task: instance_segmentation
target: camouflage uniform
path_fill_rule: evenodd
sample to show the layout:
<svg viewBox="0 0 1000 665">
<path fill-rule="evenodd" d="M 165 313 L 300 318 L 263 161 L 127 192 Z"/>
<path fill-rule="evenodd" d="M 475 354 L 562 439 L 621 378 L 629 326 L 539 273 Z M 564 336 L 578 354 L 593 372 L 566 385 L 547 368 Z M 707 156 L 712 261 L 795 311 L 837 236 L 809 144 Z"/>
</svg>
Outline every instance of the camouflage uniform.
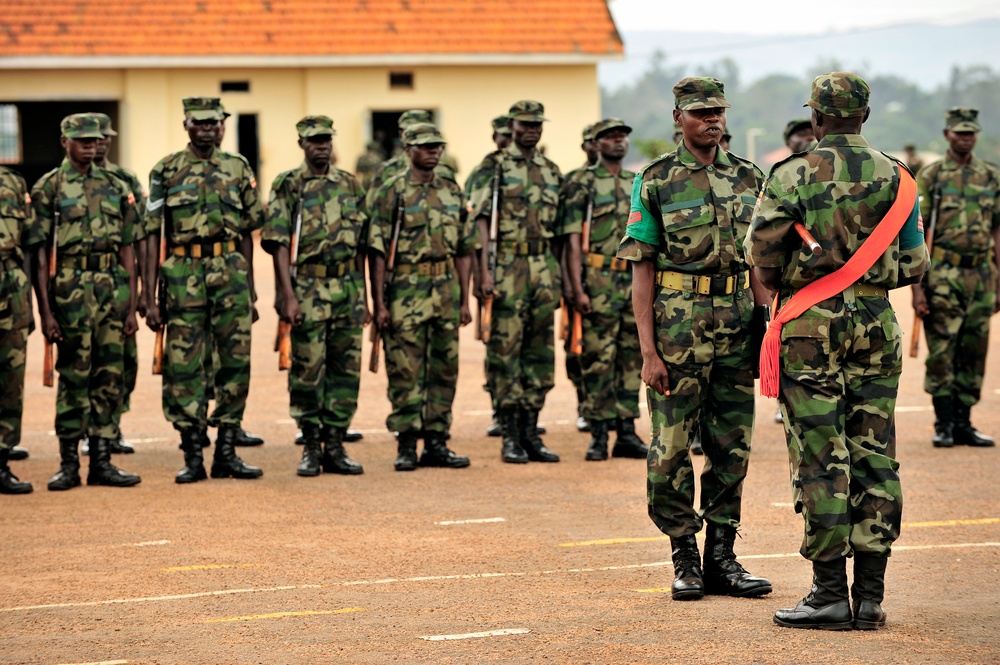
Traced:
<svg viewBox="0 0 1000 665">
<path fill-rule="evenodd" d="M 399 232 L 392 278 L 386 285 L 385 297 L 391 319 L 390 327 L 383 332 L 391 412 L 386 421 L 388 429 L 399 433 L 400 442 L 411 436 L 426 438 L 425 451 L 436 441 L 443 444 L 449 433 L 458 374 L 458 355 L 461 294 L 456 258 L 470 256 L 478 246 L 475 227 L 466 210 L 465 196 L 457 184 L 436 174 L 428 184 L 422 184 L 415 179 L 411 168 L 388 181 L 373 197 L 371 224 L 380 230 L 370 248 L 385 256 L 398 224 Z M 444 140 L 434 125 L 417 122 L 404 131 L 404 141 L 408 147 L 419 145 L 443 145 Z M 401 206 L 403 219 L 398 219 Z"/>
<path fill-rule="evenodd" d="M 384 160 L 384 155 L 378 143 L 376 142 L 369 142 L 366 146 L 366 151 L 358 158 L 356 166 L 356 176 L 360 181 L 362 188 L 367 190 L 371 182 L 373 177 Z"/>
<path fill-rule="evenodd" d="M 840 294 L 817 304 L 781 328 L 780 395 L 791 463 L 795 509 L 805 517 L 805 533 L 800 554 L 813 562 L 819 593 L 803 602 L 815 608 L 822 605 L 823 592 L 831 592 L 829 602 L 843 603 L 849 628 L 851 617 L 847 608 L 845 557 L 882 560 L 882 568 L 900 528 L 902 497 L 895 451 L 895 402 L 902 365 L 902 335 L 886 291 L 919 277 L 926 265 L 916 203 L 900 235 L 859 281 Z M 841 268 L 875 229 L 896 198 L 904 165 L 871 148 L 860 134 L 826 134 L 812 151 L 795 155 L 772 167 L 744 247 L 750 265 L 780 271 L 780 305 L 808 284 Z M 844 72 L 817 77 L 809 105 L 826 116 L 861 117 L 867 108 L 868 87 L 859 77 Z M 799 221 L 821 245 L 823 252 L 815 257 L 792 228 Z"/>
<path fill-rule="evenodd" d="M 995 310 L 997 271 L 994 238 L 1000 224 L 1000 167 L 970 155 L 969 163 L 961 167 L 950 154 L 928 165 L 920 171 L 917 177 L 923 218 L 928 225 L 936 190 L 941 197 L 932 240 L 931 264 L 925 276 L 923 286 L 930 312 L 923 320 L 928 349 L 924 389 L 934 398 L 936 410 L 942 415 L 942 401 L 950 401 L 954 412 L 963 412 L 967 422 L 969 409 L 979 401 L 989 345 L 990 320 Z M 948 113 L 948 129 L 957 132 L 980 131 L 976 112 L 971 109 L 954 109 Z"/>
</svg>

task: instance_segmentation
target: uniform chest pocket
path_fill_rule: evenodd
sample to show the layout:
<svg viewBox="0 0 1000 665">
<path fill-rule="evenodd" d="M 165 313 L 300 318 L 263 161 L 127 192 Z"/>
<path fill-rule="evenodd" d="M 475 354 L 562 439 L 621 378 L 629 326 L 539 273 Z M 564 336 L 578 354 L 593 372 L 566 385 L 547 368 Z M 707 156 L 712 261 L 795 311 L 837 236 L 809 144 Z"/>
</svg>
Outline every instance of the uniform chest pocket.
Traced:
<svg viewBox="0 0 1000 665">
<path fill-rule="evenodd" d="M 736 231 L 736 240 L 737 248 L 742 254 L 742 247 L 743 241 L 749 231 L 750 224 L 751 224 L 756 201 L 754 197 L 746 195 L 741 195 L 734 201 L 732 214 L 733 224 Z"/>
<path fill-rule="evenodd" d="M 557 218 L 559 199 L 559 194 L 558 190 L 547 187 L 542 190 L 539 203 L 537 207 L 537 221 L 543 226 L 547 228 L 553 228 Z"/>
<path fill-rule="evenodd" d="M 621 235 L 619 232 L 619 220 L 617 207 L 614 201 L 610 201 L 599 205 L 595 205 L 592 214 L 590 234 L 590 238 L 592 243 L 603 241 L 613 235 L 617 237 Z M 624 218 L 620 220 L 623 229 L 628 214 L 626 210 L 624 214 Z"/>
<path fill-rule="evenodd" d="M 242 211 L 244 207 L 242 199 L 240 195 L 239 189 L 233 186 L 228 186 L 225 190 L 221 192 L 220 197 L 221 201 L 227 206 L 237 211 Z"/>
<path fill-rule="evenodd" d="M 110 218 L 119 219 L 123 217 L 121 202 L 120 197 L 107 197 L 101 200 L 100 207 L 102 215 Z"/>
<path fill-rule="evenodd" d="M 663 238 L 666 257 L 668 262 L 675 265 L 681 265 L 702 260 L 713 253 L 717 240 L 716 236 L 717 232 L 714 207 L 708 204 L 704 198 L 660 204 L 664 231 Z"/>
<path fill-rule="evenodd" d="M 25 219 L 26 217 L 26 213 L 22 203 L 15 200 L 7 199 L 2 199 L 0 202 L 0 217 L 4 218 Z"/>
</svg>

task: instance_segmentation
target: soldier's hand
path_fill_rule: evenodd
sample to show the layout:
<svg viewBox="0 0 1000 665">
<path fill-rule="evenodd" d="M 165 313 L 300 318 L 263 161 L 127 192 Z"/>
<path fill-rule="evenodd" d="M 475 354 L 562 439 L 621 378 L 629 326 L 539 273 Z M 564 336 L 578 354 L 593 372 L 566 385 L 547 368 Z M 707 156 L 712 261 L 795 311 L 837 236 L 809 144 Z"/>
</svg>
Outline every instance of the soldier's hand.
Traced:
<svg viewBox="0 0 1000 665">
<path fill-rule="evenodd" d="M 586 315 L 592 313 L 592 306 L 590 298 L 586 293 L 583 293 L 575 297 L 573 302 L 576 310 L 582 314 Z"/>
<path fill-rule="evenodd" d="M 929 314 L 930 310 L 926 296 L 922 288 L 918 285 L 914 285 L 912 290 L 913 296 L 913 308 L 917 317 L 922 318 Z"/>
<path fill-rule="evenodd" d="M 467 303 L 460 306 L 460 326 L 463 327 L 469 324 L 472 320 L 472 316 L 471 311 Z"/>
<path fill-rule="evenodd" d="M 140 298 L 137 304 L 136 313 L 139 317 L 145 318 L 148 310 L 145 298 Z"/>
<path fill-rule="evenodd" d="M 377 305 L 374 320 L 379 331 L 385 331 L 391 326 L 391 316 L 388 308 L 383 305 Z"/>
<path fill-rule="evenodd" d="M 495 295 L 495 284 L 492 275 L 486 275 L 482 277 L 481 284 L 483 296 L 488 296 Z"/>
<path fill-rule="evenodd" d="M 372 315 L 369 307 L 368 306 L 367 301 L 365 304 L 365 309 L 363 319 L 363 327 L 367 327 L 372 321 Z"/>
<path fill-rule="evenodd" d="M 159 331 L 162 325 L 161 314 L 159 306 L 155 303 L 150 305 L 147 309 L 145 320 L 148 328 L 154 331 Z"/>
<path fill-rule="evenodd" d="M 641 376 L 644 383 L 659 394 L 669 396 L 670 393 L 667 368 L 661 359 L 657 356 L 656 358 L 644 358 L 642 367 Z"/>
<path fill-rule="evenodd" d="M 123 329 L 125 336 L 131 336 L 135 334 L 138 329 L 138 325 L 136 316 L 134 312 L 130 312 L 125 318 Z"/>
<path fill-rule="evenodd" d="M 42 332 L 45 337 L 50 343 L 54 343 L 58 341 L 62 340 L 61 328 L 53 316 L 50 315 L 42 318 Z"/>
<path fill-rule="evenodd" d="M 282 300 L 279 316 L 283 322 L 290 323 L 294 326 L 300 325 L 304 319 L 304 315 L 296 298 L 292 297 Z"/>
</svg>

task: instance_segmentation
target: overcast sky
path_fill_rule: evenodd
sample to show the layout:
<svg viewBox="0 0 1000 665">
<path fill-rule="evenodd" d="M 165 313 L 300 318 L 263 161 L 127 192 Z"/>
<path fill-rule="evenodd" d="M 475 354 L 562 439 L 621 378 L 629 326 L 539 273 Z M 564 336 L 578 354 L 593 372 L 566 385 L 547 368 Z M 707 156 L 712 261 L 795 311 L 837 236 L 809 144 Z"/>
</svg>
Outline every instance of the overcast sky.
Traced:
<svg viewBox="0 0 1000 665">
<path fill-rule="evenodd" d="M 696 3 L 684 4 L 659 0 L 611 0 L 609 4 L 619 30 L 667 30 L 704 32 L 713 24 L 716 31 L 758 35 L 818 33 L 924 22 L 948 24 L 961 23 L 979 19 L 1000 17 L 1000 3 L 995 0 L 907 0 L 901 3 L 894 0 L 839 0 L 828 5 L 832 11 L 809 11 L 821 5 L 797 0 L 769 0 L 753 2 L 742 0 L 717 0 L 703 5 Z"/>
</svg>

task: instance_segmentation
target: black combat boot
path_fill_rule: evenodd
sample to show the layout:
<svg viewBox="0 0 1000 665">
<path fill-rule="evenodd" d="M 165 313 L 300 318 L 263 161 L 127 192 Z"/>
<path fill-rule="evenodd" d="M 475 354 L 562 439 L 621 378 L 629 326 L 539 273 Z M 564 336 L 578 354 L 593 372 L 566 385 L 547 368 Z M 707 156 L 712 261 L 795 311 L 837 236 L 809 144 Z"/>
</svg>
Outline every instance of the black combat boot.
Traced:
<svg viewBox="0 0 1000 665">
<path fill-rule="evenodd" d="M 321 459 L 323 455 L 321 435 L 321 431 L 319 426 L 314 424 L 304 424 L 302 428 L 302 441 L 304 448 L 301 461 L 297 468 L 297 475 L 305 477 L 314 477 L 321 474 Z"/>
<path fill-rule="evenodd" d="M 874 630 L 885 625 L 886 615 L 881 606 L 884 595 L 884 581 L 887 562 L 887 558 L 856 552 L 854 563 L 854 581 L 851 587 L 852 606 L 854 618 L 854 628 L 860 630 Z"/>
<path fill-rule="evenodd" d="M 264 441 L 261 437 L 254 435 L 246 431 L 241 427 L 236 427 L 237 433 L 234 443 L 235 446 L 246 447 L 251 447 L 263 445 Z"/>
<path fill-rule="evenodd" d="M 560 461 L 560 456 L 546 447 L 539 436 L 537 423 L 539 414 L 538 410 L 521 408 L 520 412 L 521 424 L 521 433 L 520 442 L 521 446 L 527 454 L 530 461 L 553 463 Z"/>
<path fill-rule="evenodd" d="M 648 455 L 649 450 L 648 446 L 641 441 L 635 432 L 635 428 L 634 419 L 628 418 L 619 418 L 617 421 L 617 436 L 615 444 L 612 451 L 612 457 L 621 458 L 646 459 Z"/>
<path fill-rule="evenodd" d="M 498 437 L 502 436 L 502 427 L 500 421 L 498 410 L 494 408 L 492 414 L 492 422 L 487 431 L 487 437 Z"/>
<path fill-rule="evenodd" d="M 135 454 L 135 448 L 130 444 L 124 441 L 122 434 L 120 431 L 116 439 L 110 440 L 110 452 L 113 454 Z"/>
<path fill-rule="evenodd" d="M 950 448 L 955 444 L 953 433 L 955 417 L 952 398 L 949 395 L 944 397 L 932 397 L 932 401 L 936 418 L 935 425 L 935 434 L 932 440 L 933 447 Z"/>
<path fill-rule="evenodd" d="M 419 435 L 418 431 L 413 430 L 402 432 L 397 433 L 397 457 L 394 462 L 394 469 L 397 471 L 412 471 L 416 469 L 418 465 L 416 448 Z"/>
<path fill-rule="evenodd" d="M 608 429 L 609 421 L 605 420 L 589 420 L 589 427 L 591 438 L 585 457 L 586 461 L 604 461 L 608 459 Z"/>
<path fill-rule="evenodd" d="M 246 464 L 236 454 L 234 450 L 234 442 L 237 436 L 237 428 L 230 426 L 220 426 L 216 442 L 216 447 L 210 474 L 212 478 L 224 478 L 231 477 L 239 479 L 253 479 L 262 476 L 263 472 L 260 468 Z"/>
<path fill-rule="evenodd" d="M 80 464 L 78 451 L 79 439 L 64 439 L 59 439 L 61 463 L 59 471 L 49 480 L 47 486 L 50 491 L 60 491 L 67 490 L 81 485 L 81 479 L 79 473 Z"/>
<path fill-rule="evenodd" d="M 361 441 L 364 437 L 362 432 L 357 430 L 347 429 L 344 435 L 343 440 L 345 442 L 352 443 Z"/>
<path fill-rule="evenodd" d="M 179 484 L 187 484 L 207 479 L 207 474 L 204 465 L 201 436 L 199 431 L 195 429 L 181 430 L 181 448 L 184 453 L 185 467 L 175 475 L 175 482 Z"/>
<path fill-rule="evenodd" d="M 813 562 L 813 583 L 810 593 L 793 608 L 780 609 L 774 613 L 773 621 L 782 627 L 831 630 L 850 630 L 853 626 L 851 610 L 849 601 L 845 557 L 831 562 Z"/>
<path fill-rule="evenodd" d="M 29 451 L 25 448 L 18 446 L 14 446 L 9 449 L 9 461 L 21 461 L 25 460 L 29 458 Z"/>
<path fill-rule="evenodd" d="M 691 455 L 696 455 L 700 456 L 704 454 L 702 443 L 702 437 L 700 427 L 699 427 L 694 430 L 691 443 L 689 449 Z"/>
<path fill-rule="evenodd" d="M 11 471 L 8 465 L 10 449 L 0 449 L 0 494 L 25 494 L 33 492 L 33 486 L 28 482 L 21 482 Z"/>
<path fill-rule="evenodd" d="M 954 402 L 955 423 L 953 432 L 955 445 L 965 445 L 975 447 L 991 447 L 995 446 L 995 441 L 993 438 L 983 434 L 973 427 L 970 420 L 971 412 L 971 407 L 963 404 L 957 398 Z"/>
<path fill-rule="evenodd" d="M 678 537 L 671 537 L 672 558 L 675 574 L 675 578 L 671 588 L 673 600 L 698 600 L 704 596 L 705 588 L 697 542 L 694 535 Z"/>
<path fill-rule="evenodd" d="M 703 569 L 706 594 L 742 597 L 758 597 L 772 592 L 772 586 L 769 580 L 750 575 L 737 561 L 734 551 L 734 544 L 738 529 L 729 525 L 709 523 L 707 527 Z"/>
<path fill-rule="evenodd" d="M 90 452 L 89 471 L 87 479 L 88 486 L 130 487 L 138 484 L 142 481 L 139 475 L 125 472 L 111 464 L 111 442 L 108 438 L 90 436 Z"/>
<path fill-rule="evenodd" d="M 468 457 L 460 456 L 456 454 L 447 447 L 445 433 L 428 432 L 425 436 L 424 449 L 419 460 L 419 466 L 426 467 L 466 468 L 471 464 Z"/>
<path fill-rule="evenodd" d="M 522 464 L 529 461 L 528 455 L 522 447 L 520 442 L 521 430 L 521 410 L 515 406 L 501 407 L 498 412 L 498 416 L 502 429 L 502 447 L 501 456 L 504 463 Z"/>
<path fill-rule="evenodd" d="M 343 439 L 346 428 L 328 426 L 324 426 L 323 431 L 324 452 L 321 461 L 323 472 L 345 475 L 358 475 L 363 473 L 362 465 L 350 459 L 343 448 Z"/>
</svg>

